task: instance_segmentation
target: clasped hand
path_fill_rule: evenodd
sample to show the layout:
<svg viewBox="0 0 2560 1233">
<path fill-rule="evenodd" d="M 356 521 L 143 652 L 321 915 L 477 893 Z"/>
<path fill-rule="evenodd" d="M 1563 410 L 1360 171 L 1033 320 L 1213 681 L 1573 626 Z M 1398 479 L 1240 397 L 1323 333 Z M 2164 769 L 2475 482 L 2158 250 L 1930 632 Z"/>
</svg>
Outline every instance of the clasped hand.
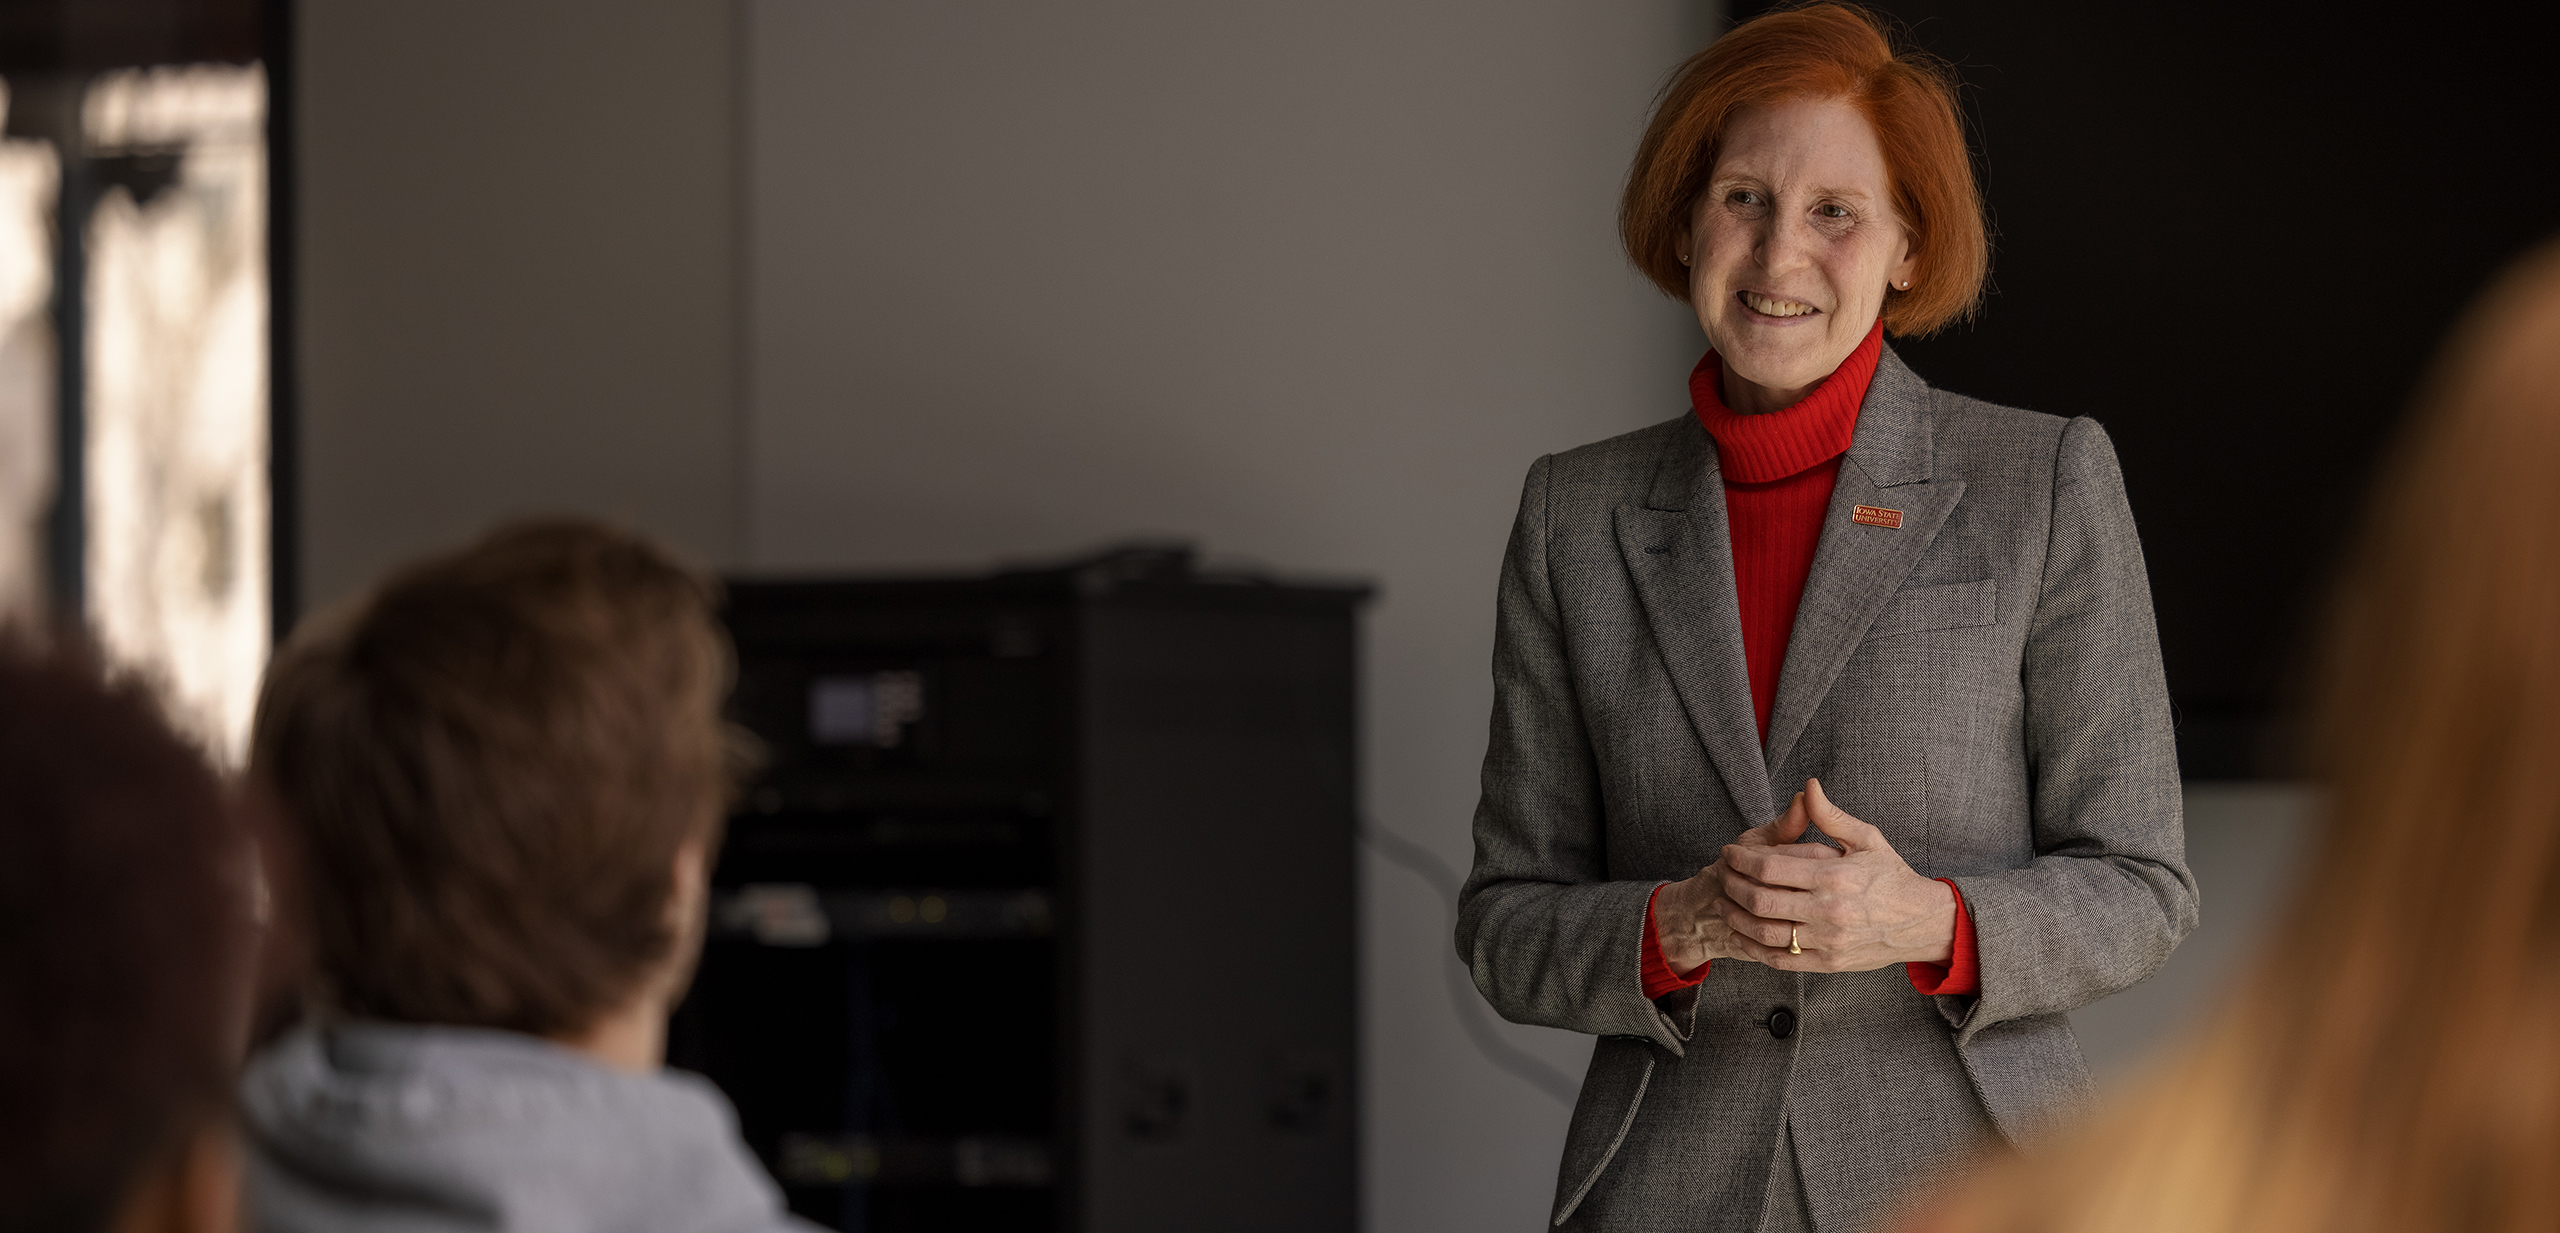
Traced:
<svg viewBox="0 0 2560 1233">
<path fill-rule="evenodd" d="M 1904 962 L 1945 962 L 1952 953 L 1955 901 L 1951 888 L 1913 872 L 1878 829 L 1830 803 L 1817 780 L 1809 780 L 1779 819 L 1747 831 L 1695 876 L 1663 887 L 1654 900 L 1654 918 L 1664 959 L 1683 976 L 1714 958 L 1744 959 L 1784 970 L 1824 972 L 1866 971 Z M 1841 846 L 1801 841 L 1809 826 L 1817 826 Z M 1801 953 L 1790 953 L 1791 934 Z"/>
</svg>

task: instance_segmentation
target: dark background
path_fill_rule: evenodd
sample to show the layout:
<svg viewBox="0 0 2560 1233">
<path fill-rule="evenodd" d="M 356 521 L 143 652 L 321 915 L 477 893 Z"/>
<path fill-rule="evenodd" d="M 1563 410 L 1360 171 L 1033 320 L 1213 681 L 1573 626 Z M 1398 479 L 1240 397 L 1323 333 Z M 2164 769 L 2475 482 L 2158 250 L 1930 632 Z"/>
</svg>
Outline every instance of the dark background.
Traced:
<svg viewBox="0 0 2560 1233">
<path fill-rule="evenodd" d="M 1994 225 L 1993 291 L 1978 323 L 1896 347 L 1932 383 L 1997 402 L 2101 420 L 2115 439 L 2146 545 L 2187 777 L 2238 778 L 2283 771 L 2282 722 L 2309 617 L 2410 394 L 2455 315 L 2502 263 L 2560 227 L 2560 24 L 2547 5 L 2386 6 L 2088 5 L 2012 0 L 1897 0 L 1871 6 L 1960 71 Z M 1738 21 L 1778 6 L 1744 1 L 1731 8 Z"/>
</svg>

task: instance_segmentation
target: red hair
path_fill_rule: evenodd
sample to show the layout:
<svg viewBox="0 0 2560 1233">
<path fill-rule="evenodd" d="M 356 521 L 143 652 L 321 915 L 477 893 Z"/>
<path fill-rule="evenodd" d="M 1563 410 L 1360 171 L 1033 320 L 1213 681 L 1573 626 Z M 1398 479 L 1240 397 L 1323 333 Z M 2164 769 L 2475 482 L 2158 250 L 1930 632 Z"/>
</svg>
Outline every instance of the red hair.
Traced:
<svg viewBox="0 0 2560 1233">
<path fill-rule="evenodd" d="M 1688 300 L 1690 274 L 1677 257 L 1697 200 L 1712 175 L 1724 134 L 1740 110 L 1803 97 L 1843 99 L 1863 114 L 1876 135 L 1888 173 L 1892 209 L 1910 233 L 1915 264 L 1910 291 L 1889 290 L 1882 312 L 1885 329 L 1898 336 L 1924 336 L 1977 311 L 1989 267 L 1989 245 L 1983 207 L 1955 103 L 1954 73 L 1943 62 L 1915 49 L 1896 47 L 1878 18 L 1854 4 L 1821 3 L 1755 18 L 1733 30 L 1684 63 L 1660 98 L 1631 168 L 1620 211 L 1621 236 L 1633 263 L 1670 297 Z"/>
</svg>

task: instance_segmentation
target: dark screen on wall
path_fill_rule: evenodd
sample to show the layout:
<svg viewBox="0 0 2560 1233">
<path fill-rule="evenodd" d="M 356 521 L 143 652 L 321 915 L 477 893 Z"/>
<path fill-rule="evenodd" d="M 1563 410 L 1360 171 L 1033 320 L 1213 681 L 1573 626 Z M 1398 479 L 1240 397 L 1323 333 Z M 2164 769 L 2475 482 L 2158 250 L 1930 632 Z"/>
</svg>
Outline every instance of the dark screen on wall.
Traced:
<svg viewBox="0 0 2560 1233">
<path fill-rule="evenodd" d="M 1873 6 L 1959 70 L 1995 223 L 1993 291 L 1978 323 L 1896 347 L 1933 384 L 2005 404 L 2100 419 L 2115 439 L 2145 543 L 2187 775 L 2238 778 L 2282 771 L 2281 725 L 2322 589 L 2430 355 L 2471 295 L 2509 258 L 2560 228 L 2560 102 L 2549 62 L 2560 27 L 2544 6 L 2082 6 L 2038 0 L 1900 0 Z M 1737 3 L 1737 20 L 1774 7 Z"/>
</svg>

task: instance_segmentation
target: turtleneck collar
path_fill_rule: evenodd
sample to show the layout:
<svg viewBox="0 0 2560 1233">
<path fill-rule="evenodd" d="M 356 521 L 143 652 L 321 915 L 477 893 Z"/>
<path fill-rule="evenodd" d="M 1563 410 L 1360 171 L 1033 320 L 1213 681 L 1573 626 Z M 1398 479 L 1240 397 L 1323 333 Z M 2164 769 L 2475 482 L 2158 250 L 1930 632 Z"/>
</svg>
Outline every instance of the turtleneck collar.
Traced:
<svg viewBox="0 0 2560 1233">
<path fill-rule="evenodd" d="M 1880 318 L 1863 341 L 1830 376 L 1799 402 L 1780 411 L 1750 416 L 1728 409 L 1721 397 L 1721 361 L 1712 349 L 1703 357 L 1689 379 L 1694 413 L 1716 442 L 1723 477 L 1730 482 L 1764 483 L 1799 474 L 1845 453 L 1852 443 L 1858 412 L 1881 356 L 1882 327 Z"/>
</svg>

